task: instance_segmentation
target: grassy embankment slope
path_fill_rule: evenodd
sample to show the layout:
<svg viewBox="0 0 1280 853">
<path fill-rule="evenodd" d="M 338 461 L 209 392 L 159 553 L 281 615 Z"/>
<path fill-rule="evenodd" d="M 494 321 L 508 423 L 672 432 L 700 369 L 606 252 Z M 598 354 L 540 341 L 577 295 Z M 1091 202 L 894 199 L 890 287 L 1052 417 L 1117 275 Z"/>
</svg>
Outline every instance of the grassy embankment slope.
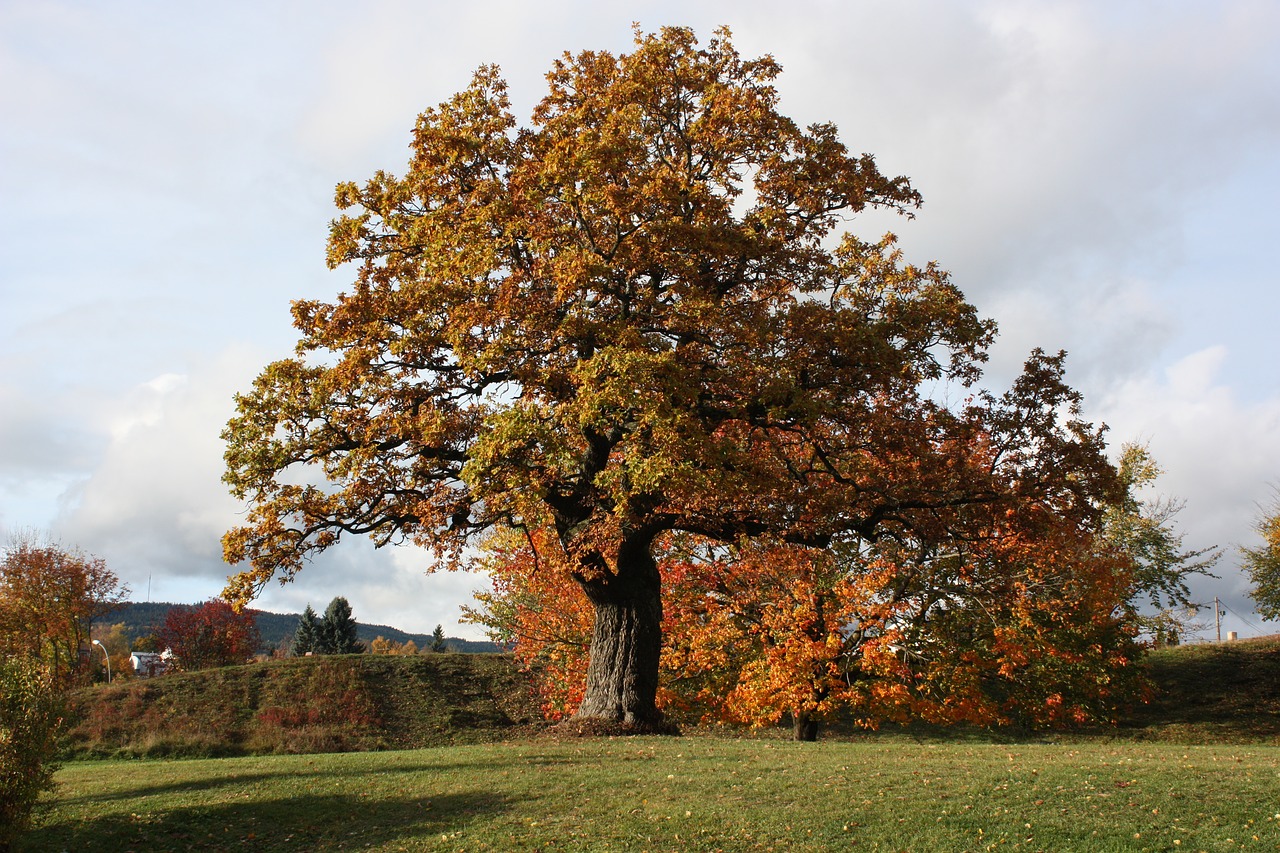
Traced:
<svg viewBox="0 0 1280 853">
<path fill-rule="evenodd" d="M 1225 644 L 1189 645 L 1151 652 L 1145 663 L 1157 688 L 1152 702 L 1136 709 L 1116 732 L 1123 737 L 1193 743 L 1223 742 L 1228 743 L 1262 742 L 1280 745 L 1280 635 Z"/>
<path fill-rule="evenodd" d="M 399 749 L 488 741 L 514 735 L 537 721 L 538 714 L 525 681 L 505 655 L 445 654 L 410 656 L 353 655 L 300 658 L 165 676 L 91 688 L 75 695 L 67 752 L 70 757 L 113 757 L 219 756 L 260 753 L 303 753 Z"/>
<path fill-rule="evenodd" d="M 523 678 L 507 656 L 446 654 L 405 657 L 364 655 L 306 658 L 168 676 L 89 690 L 80 695 L 80 719 L 69 741 L 70 756 L 212 756 L 250 753 L 360 751 L 481 742 L 521 736 L 538 728 L 538 712 Z M 1153 703 L 1137 709 L 1120 727 L 1071 735 L 1195 743 L 1222 742 L 1280 743 L 1280 637 L 1276 638 L 1230 644 L 1187 646 L 1154 652 L 1146 661 L 1158 689 Z M 953 738 L 948 729 L 913 733 L 932 738 Z M 877 737 L 856 731 L 844 733 L 847 738 Z"/>
</svg>

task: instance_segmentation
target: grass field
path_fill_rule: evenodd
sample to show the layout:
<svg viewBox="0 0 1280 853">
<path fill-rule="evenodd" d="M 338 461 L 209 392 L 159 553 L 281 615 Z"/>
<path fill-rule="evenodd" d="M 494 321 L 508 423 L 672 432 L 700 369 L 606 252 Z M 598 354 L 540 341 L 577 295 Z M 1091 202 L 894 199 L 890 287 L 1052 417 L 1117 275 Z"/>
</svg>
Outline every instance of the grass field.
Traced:
<svg viewBox="0 0 1280 853">
<path fill-rule="evenodd" d="M 28 835 L 18 850 L 543 850 L 1144 850 L 1280 850 L 1280 747 L 1114 743 L 1014 744 L 924 743 L 905 738 L 814 744 L 710 737 L 535 740 L 391 752 L 238 757 L 215 759 L 75 762 L 61 770 L 55 807 L 42 827 Z"/>
<path fill-rule="evenodd" d="M 1255 641 L 1162 650 L 1147 659 L 1157 698 L 1114 727 L 1063 733 L 929 729 L 875 735 L 834 725 L 817 744 L 780 741 L 781 731 L 740 739 L 730 729 L 688 737 L 556 740 L 532 720 L 537 711 L 509 657 L 459 655 L 394 658 L 368 655 L 272 662 L 91 689 L 78 695 L 79 719 L 69 736 L 67 755 L 116 757 L 66 763 L 46 821 L 19 844 L 21 851 L 354 850 L 733 850 L 1086 851 L 1280 850 L 1280 637 Z"/>
</svg>

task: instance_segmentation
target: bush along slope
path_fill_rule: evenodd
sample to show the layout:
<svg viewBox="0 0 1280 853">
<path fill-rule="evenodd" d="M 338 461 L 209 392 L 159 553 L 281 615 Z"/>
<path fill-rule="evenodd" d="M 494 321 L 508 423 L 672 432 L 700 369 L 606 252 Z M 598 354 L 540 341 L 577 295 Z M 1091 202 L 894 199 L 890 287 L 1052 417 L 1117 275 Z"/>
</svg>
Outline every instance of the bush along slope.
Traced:
<svg viewBox="0 0 1280 853">
<path fill-rule="evenodd" d="M 80 691 L 73 696 L 73 721 L 64 750 L 68 757 L 123 756 L 207 756 L 245 754 L 334 752 L 404 748 L 494 740 L 536 721 L 537 711 L 524 681 L 507 656 L 492 655 L 369 656 L 343 655 L 291 659 L 165 676 Z"/>
</svg>

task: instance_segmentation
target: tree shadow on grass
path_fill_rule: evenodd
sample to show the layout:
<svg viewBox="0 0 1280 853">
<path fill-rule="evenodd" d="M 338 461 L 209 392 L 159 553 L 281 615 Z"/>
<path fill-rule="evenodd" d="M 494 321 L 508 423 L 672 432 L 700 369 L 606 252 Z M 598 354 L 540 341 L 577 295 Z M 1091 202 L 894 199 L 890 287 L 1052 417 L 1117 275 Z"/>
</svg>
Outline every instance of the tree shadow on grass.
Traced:
<svg viewBox="0 0 1280 853">
<path fill-rule="evenodd" d="M 361 777 L 377 778 L 383 783 L 397 776 L 420 778 L 422 774 L 439 774 L 459 771 L 482 772 L 488 769 L 509 769 L 512 765 L 508 759 L 493 759 L 459 762 L 428 762 L 380 765 L 375 768 L 365 767 L 342 768 L 328 763 L 313 769 L 289 769 L 247 773 L 223 772 L 210 774 L 202 778 L 190 779 L 89 794 L 71 794 L 68 787 L 62 786 L 56 794 L 58 804 L 75 806 L 166 795 L 245 788 L 261 783 L 278 783 L 284 780 L 322 779 L 329 781 L 339 778 L 357 779 Z M 551 762 L 531 758 L 531 763 L 538 766 Z"/>
<path fill-rule="evenodd" d="M 344 795 L 311 796 L 306 795 L 274 799 L 246 799 L 242 802 L 220 802 L 156 812 L 128 813 L 120 811 L 80 820 L 51 821 L 20 839 L 17 851 L 74 850 L 117 851 L 221 851 L 234 848 L 267 851 L 288 851 L 311 848 L 332 849 L 339 847 L 354 849 L 394 842 L 412 844 L 440 835 L 466 829 L 471 823 L 509 810 L 513 804 L 503 795 L 480 791 L 418 798 L 372 797 Z"/>
</svg>

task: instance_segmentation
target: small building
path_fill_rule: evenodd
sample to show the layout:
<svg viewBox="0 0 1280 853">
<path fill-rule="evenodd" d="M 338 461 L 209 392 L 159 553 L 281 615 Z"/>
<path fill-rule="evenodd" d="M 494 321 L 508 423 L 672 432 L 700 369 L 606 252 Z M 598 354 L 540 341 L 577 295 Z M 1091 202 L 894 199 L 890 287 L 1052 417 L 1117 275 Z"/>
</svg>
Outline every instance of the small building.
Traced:
<svg viewBox="0 0 1280 853">
<path fill-rule="evenodd" d="M 145 652 L 131 652 L 130 659 L 134 672 L 139 677 L 151 677 L 163 674 L 167 671 L 173 653 L 167 649 L 163 653 Z"/>
</svg>

